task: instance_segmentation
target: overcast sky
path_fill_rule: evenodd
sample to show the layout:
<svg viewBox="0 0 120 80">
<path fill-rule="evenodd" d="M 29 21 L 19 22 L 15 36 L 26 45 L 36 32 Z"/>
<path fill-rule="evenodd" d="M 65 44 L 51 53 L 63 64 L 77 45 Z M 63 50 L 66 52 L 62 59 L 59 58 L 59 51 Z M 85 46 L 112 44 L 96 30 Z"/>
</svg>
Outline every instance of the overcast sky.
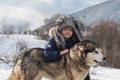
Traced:
<svg viewBox="0 0 120 80">
<path fill-rule="evenodd" d="M 42 25 L 43 25 L 43 22 L 45 18 L 49 18 L 50 17 L 56 13 L 69 14 L 86 8 L 93 5 L 98 4 L 102 2 L 106 1 L 108 0 L 0 0 L 0 26 L 4 21 L 4 23 L 7 22 L 13 24 L 17 24 L 30 23 L 31 27 L 31 29 L 33 29 Z"/>
</svg>

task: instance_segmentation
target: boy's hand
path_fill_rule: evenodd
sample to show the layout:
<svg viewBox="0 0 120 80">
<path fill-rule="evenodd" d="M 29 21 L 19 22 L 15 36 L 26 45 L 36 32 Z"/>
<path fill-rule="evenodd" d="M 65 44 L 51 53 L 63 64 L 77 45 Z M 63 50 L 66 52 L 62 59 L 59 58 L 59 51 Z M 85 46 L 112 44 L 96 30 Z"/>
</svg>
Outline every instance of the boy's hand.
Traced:
<svg viewBox="0 0 120 80">
<path fill-rule="evenodd" d="M 66 49 L 62 51 L 61 50 L 60 55 L 63 55 L 69 52 L 69 49 Z"/>
</svg>

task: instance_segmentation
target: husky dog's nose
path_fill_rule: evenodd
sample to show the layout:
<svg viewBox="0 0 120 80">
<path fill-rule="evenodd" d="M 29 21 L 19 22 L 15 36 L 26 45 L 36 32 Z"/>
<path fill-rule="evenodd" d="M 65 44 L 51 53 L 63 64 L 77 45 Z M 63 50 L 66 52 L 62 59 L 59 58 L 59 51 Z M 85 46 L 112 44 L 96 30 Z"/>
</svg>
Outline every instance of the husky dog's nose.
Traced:
<svg viewBox="0 0 120 80">
<path fill-rule="evenodd" d="M 104 62 L 106 59 L 106 57 L 103 57 Z"/>
</svg>

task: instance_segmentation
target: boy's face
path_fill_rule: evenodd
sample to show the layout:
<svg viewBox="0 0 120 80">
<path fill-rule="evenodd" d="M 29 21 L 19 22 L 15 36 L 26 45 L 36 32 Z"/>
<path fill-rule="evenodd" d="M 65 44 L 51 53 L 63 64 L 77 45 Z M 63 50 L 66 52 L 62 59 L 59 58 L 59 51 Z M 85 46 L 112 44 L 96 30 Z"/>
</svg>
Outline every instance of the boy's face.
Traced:
<svg viewBox="0 0 120 80">
<path fill-rule="evenodd" d="M 64 27 L 61 31 L 62 34 L 65 39 L 70 39 L 68 38 L 72 37 L 73 33 L 73 31 L 71 27 L 69 26 L 65 26 L 67 27 Z"/>
</svg>

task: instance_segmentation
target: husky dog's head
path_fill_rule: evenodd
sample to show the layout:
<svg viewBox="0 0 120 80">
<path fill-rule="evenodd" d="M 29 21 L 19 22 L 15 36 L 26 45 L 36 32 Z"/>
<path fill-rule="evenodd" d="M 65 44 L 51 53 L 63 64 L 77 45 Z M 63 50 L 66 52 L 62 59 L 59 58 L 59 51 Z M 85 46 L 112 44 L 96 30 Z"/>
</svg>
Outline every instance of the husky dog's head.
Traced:
<svg viewBox="0 0 120 80">
<path fill-rule="evenodd" d="M 78 61 L 82 61 L 84 63 L 89 66 L 93 66 L 102 64 L 105 60 L 106 59 L 104 55 L 102 54 L 101 50 L 97 44 L 93 41 L 89 40 L 85 40 L 80 43 L 75 45 L 70 51 L 70 57 L 74 60 Z"/>
</svg>

